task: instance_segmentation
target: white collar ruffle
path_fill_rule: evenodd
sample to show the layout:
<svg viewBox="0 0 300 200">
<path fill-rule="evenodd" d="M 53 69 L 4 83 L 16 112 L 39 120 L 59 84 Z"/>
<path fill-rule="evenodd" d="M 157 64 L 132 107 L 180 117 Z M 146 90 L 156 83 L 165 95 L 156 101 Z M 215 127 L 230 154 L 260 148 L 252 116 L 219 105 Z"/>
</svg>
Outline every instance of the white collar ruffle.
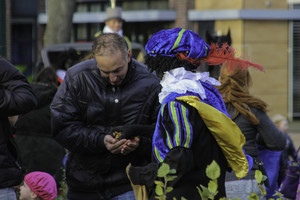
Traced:
<svg viewBox="0 0 300 200">
<path fill-rule="evenodd" d="M 123 30 L 121 29 L 117 32 L 113 31 L 112 29 L 105 25 L 104 30 L 103 28 L 103 33 L 117 33 L 121 36 L 123 36 Z"/>
<path fill-rule="evenodd" d="M 164 100 L 169 94 L 174 92 L 180 94 L 185 94 L 187 91 L 199 94 L 199 95 L 202 99 L 206 99 L 205 90 L 200 81 L 205 82 L 211 85 L 220 86 L 220 82 L 215 79 L 211 77 L 209 77 L 209 72 L 196 73 L 189 71 L 185 70 L 184 67 L 180 67 L 164 73 L 164 75 L 160 83 L 162 85 L 162 89 L 160 93 L 159 94 L 159 101 L 161 104 Z"/>
</svg>

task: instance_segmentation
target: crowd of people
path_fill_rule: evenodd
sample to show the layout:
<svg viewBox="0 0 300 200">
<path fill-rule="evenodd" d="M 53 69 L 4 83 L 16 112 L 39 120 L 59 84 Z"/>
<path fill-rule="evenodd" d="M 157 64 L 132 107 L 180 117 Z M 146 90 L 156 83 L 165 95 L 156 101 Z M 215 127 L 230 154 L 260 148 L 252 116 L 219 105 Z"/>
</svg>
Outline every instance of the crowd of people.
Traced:
<svg viewBox="0 0 300 200">
<path fill-rule="evenodd" d="M 146 45 L 145 65 L 132 58 L 130 47 L 122 35 L 108 27 L 112 22 L 108 18 L 106 30 L 95 38 L 92 49 L 92 57 L 69 68 L 64 75 L 63 80 L 59 81 L 55 70 L 50 67 L 42 69 L 33 83 L 29 84 L 23 74 L 4 58 L 0 59 L 0 190 L 0 199 L 17 200 L 55 199 L 65 176 L 68 189 L 66 197 L 69 200 L 134 200 L 157 199 L 156 183 L 164 180 L 156 175 L 163 164 L 169 165 L 176 177 L 165 184 L 168 189 L 165 199 L 202 199 L 197 188 L 201 185 L 207 188 L 212 181 L 207 177 L 206 169 L 214 160 L 220 168 L 220 174 L 216 183 L 217 191 L 215 199 L 224 197 L 246 199 L 254 193 L 261 199 L 265 198 L 255 178 L 255 170 L 260 170 L 268 179 L 264 180 L 262 187 L 267 188 L 267 197 L 272 197 L 285 177 L 289 156 L 295 155 L 295 148 L 291 139 L 287 133 L 287 120 L 283 117 L 274 116 L 273 122 L 267 114 L 268 108 L 267 103 L 249 93 L 251 78 L 249 67 L 264 71 L 261 65 L 235 57 L 233 53 L 234 49 L 227 44 L 219 45 L 213 43 L 209 45 L 195 32 L 181 28 L 165 29 L 153 34 Z M 218 80 L 210 76 L 209 72 L 200 72 L 202 64 L 221 65 Z M 20 191 L 16 193 L 16 186 L 21 184 Z M 141 187 L 144 192 L 141 196 Z"/>
</svg>

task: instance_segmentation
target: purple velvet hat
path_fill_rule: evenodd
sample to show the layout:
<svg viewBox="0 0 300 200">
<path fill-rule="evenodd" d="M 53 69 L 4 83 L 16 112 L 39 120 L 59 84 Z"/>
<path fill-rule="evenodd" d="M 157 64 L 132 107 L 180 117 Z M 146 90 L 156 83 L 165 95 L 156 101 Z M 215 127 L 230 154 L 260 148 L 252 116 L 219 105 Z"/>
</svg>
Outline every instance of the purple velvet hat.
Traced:
<svg viewBox="0 0 300 200">
<path fill-rule="evenodd" d="M 175 57 L 177 53 L 184 52 L 186 53 L 186 57 L 196 59 L 201 58 L 207 56 L 210 50 L 210 46 L 197 34 L 193 31 L 180 28 L 176 28 L 172 29 L 165 29 L 158 32 L 154 34 L 149 40 L 145 47 L 146 51 L 150 56 L 154 57 L 158 55 L 163 56 Z"/>
</svg>

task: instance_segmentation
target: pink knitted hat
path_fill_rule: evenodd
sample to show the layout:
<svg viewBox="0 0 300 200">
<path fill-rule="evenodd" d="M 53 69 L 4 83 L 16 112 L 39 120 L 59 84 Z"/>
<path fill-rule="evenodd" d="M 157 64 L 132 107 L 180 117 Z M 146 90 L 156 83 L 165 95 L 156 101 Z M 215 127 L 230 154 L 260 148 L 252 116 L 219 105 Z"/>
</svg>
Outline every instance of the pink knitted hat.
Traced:
<svg viewBox="0 0 300 200">
<path fill-rule="evenodd" d="M 56 183 L 53 177 L 49 174 L 44 172 L 37 171 L 29 173 L 25 176 L 24 181 L 31 190 L 38 196 L 44 200 L 53 200 L 57 195 L 57 188 Z"/>
</svg>

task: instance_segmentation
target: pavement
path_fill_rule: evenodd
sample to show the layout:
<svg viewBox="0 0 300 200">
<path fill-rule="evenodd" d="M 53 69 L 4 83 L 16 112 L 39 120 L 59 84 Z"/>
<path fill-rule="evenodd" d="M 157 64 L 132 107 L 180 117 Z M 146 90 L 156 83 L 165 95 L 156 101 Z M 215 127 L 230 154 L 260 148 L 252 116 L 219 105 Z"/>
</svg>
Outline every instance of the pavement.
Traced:
<svg viewBox="0 0 300 200">
<path fill-rule="evenodd" d="M 296 149 L 300 146 L 300 120 L 295 120 L 291 122 L 289 122 L 289 127 L 287 131 L 291 138 L 292 138 L 294 145 Z"/>
</svg>

